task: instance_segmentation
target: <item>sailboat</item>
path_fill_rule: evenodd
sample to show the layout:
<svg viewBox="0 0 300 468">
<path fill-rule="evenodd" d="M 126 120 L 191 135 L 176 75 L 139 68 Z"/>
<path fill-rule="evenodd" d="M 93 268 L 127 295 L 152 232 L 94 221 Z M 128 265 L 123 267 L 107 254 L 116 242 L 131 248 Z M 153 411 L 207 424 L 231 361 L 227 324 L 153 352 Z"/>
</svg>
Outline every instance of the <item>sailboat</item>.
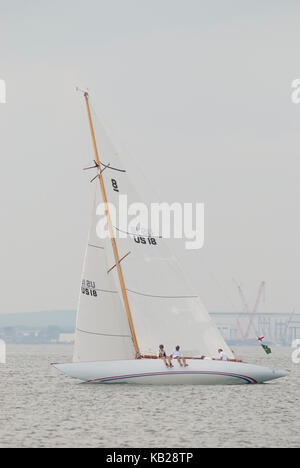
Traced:
<svg viewBox="0 0 300 468">
<path fill-rule="evenodd" d="M 101 151 L 98 150 L 90 103 L 89 92 L 83 91 L 85 101 L 95 157 L 94 168 L 100 187 L 94 204 L 84 264 L 77 317 L 73 362 L 52 365 L 67 375 L 88 383 L 118 383 L 166 385 L 193 384 L 211 385 L 256 384 L 286 376 L 287 372 L 237 361 L 198 296 L 192 292 L 188 281 L 183 274 L 175 257 L 167 244 L 168 240 L 148 234 L 140 228 L 117 238 L 116 233 L 121 227 L 113 224 L 109 203 L 119 206 L 121 193 L 128 196 L 129 200 L 136 201 L 136 196 L 127 171 L 118 152 L 103 127 L 99 128 Z M 186 358 L 187 367 L 175 359 L 172 367 L 167 367 L 163 359 L 157 357 L 158 347 L 162 342 L 168 352 L 179 344 Z M 104 204 L 109 237 L 102 240 L 97 234 L 97 200 L 98 196 Z M 219 348 L 229 357 L 227 361 L 200 358 L 215 356 Z"/>
</svg>

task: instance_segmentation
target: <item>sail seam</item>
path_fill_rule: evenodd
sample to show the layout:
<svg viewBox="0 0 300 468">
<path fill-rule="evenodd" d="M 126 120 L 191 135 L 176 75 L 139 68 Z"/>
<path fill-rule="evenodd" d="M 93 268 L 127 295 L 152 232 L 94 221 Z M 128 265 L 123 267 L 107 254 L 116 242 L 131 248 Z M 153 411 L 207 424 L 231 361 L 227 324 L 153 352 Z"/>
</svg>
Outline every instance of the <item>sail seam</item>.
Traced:
<svg viewBox="0 0 300 468">
<path fill-rule="evenodd" d="M 140 232 L 134 232 L 136 233 L 130 232 L 129 232 L 122 230 L 115 226 L 113 226 L 117 231 L 128 235 L 134 237 L 139 236 L 143 236 L 145 238 L 149 238 L 162 239 L 162 236 L 158 236 L 150 234 L 148 234 L 146 235 Z"/>
<path fill-rule="evenodd" d="M 118 291 L 109 290 L 97 289 L 96 288 L 94 289 L 98 292 L 103 292 L 107 293 L 118 294 Z"/>
<path fill-rule="evenodd" d="M 95 248 L 97 248 L 103 250 L 104 250 L 104 247 L 97 246 L 92 244 L 88 244 L 88 246 Z"/>
<path fill-rule="evenodd" d="M 95 335 L 100 336 L 105 336 L 116 337 L 120 337 L 131 338 L 131 336 L 129 335 L 117 335 L 113 334 L 99 333 L 91 332 L 87 331 L 77 328 L 75 329 L 78 331 L 87 334 Z"/>
<path fill-rule="evenodd" d="M 129 289 L 125 289 L 129 292 L 139 295 L 150 297 L 162 298 L 171 299 L 179 299 L 198 298 L 198 296 L 165 296 L 150 294 L 143 293 L 135 291 Z"/>
</svg>

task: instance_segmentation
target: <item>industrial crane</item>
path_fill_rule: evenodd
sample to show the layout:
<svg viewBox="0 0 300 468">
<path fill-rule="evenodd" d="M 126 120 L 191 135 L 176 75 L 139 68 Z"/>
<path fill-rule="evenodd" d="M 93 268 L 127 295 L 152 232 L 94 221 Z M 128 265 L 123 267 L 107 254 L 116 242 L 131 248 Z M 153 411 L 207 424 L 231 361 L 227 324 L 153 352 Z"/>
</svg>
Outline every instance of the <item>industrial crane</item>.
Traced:
<svg viewBox="0 0 300 468">
<path fill-rule="evenodd" d="M 258 308 L 261 301 L 262 297 L 264 297 L 265 289 L 266 284 L 265 281 L 261 282 L 259 289 L 258 294 L 253 310 L 251 312 L 250 310 L 241 285 L 234 280 L 237 286 L 242 302 L 244 307 L 244 311 L 248 314 L 249 320 L 249 321 L 245 334 L 243 331 L 239 320 L 237 318 L 237 323 L 243 340 L 245 341 L 248 339 L 251 328 L 254 327 L 254 329 L 257 336 L 257 332 L 254 326 L 254 320 L 257 313 Z"/>
</svg>

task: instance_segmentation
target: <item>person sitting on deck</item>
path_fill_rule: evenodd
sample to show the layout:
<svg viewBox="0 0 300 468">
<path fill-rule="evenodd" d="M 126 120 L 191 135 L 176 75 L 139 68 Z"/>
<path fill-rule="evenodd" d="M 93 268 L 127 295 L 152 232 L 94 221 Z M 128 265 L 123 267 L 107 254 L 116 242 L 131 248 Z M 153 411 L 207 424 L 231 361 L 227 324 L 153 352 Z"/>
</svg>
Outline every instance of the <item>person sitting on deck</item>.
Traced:
<svg viewBox="0 0 300 468">
<path fill-rule="evenodd" d="M 180 346 L 176 346 L 176 347 L 172 354 L 171 353 L 171 358 L 177 359 L 181 367 L 183 366 L 186 367 L 189 365 L 186 363 L 186 359 L 183 356 L 180 350 Z"/>
<path fill-rule="evenodd" d="M 164 348 L 164 345 L 161 344 L 159 347 L 159 358 L 163 359 L 167 367 L 173 367 L 172 363 L 171 362 L 171 358 L 169 357 L 168 359 L 167 354 Z"/>
<path fill-rule="evenodd" d="M 218 351 L 219 355 L 219 359 L 223 361 L 227 361 L 228 359 L 228 358 L 225 352 L 220 348 Z"/>
</svg>

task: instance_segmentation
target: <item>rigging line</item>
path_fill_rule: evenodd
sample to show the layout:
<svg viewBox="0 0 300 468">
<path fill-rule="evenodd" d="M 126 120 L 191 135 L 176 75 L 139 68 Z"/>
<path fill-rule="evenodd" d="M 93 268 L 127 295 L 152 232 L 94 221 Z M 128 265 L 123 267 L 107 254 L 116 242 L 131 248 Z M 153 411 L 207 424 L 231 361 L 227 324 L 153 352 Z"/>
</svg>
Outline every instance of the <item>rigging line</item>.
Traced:
<svg viewBox="0 0 300 468">
<path fill-rule="evenodd" d="M 165 296 L 149 294 L 139 292 L 131 290 L 126 288 L 126 291 L 130 292 L 134 294 L 149 297 L 159 298 L 172 299 L 188 299 L 197 298 L 200 296 Z"/>
<path fill-rule="evenodd" d="M 75 329 L 78 331 L 87 334 L 101 336 L 119 337 L 122 338 L 131 338 L 131 336 L 129 335 L 119 335 L 103 333 L 98 333 L 86 331 L 78 328 Z"/>
<path fill-rule="evenodd" d="M 207 270 L 209 274 L 217 286 L 227 300 L 230 305 L 236 313 L 240 313 L 236 306 L 233 302 L 226 290 L 224 286 L 211 270 L 208 265 L 208 262 L 202 258 L 202 264 L 206 264 L 204 266 L 206 265 L 206 272 Z"/>
</svg>

